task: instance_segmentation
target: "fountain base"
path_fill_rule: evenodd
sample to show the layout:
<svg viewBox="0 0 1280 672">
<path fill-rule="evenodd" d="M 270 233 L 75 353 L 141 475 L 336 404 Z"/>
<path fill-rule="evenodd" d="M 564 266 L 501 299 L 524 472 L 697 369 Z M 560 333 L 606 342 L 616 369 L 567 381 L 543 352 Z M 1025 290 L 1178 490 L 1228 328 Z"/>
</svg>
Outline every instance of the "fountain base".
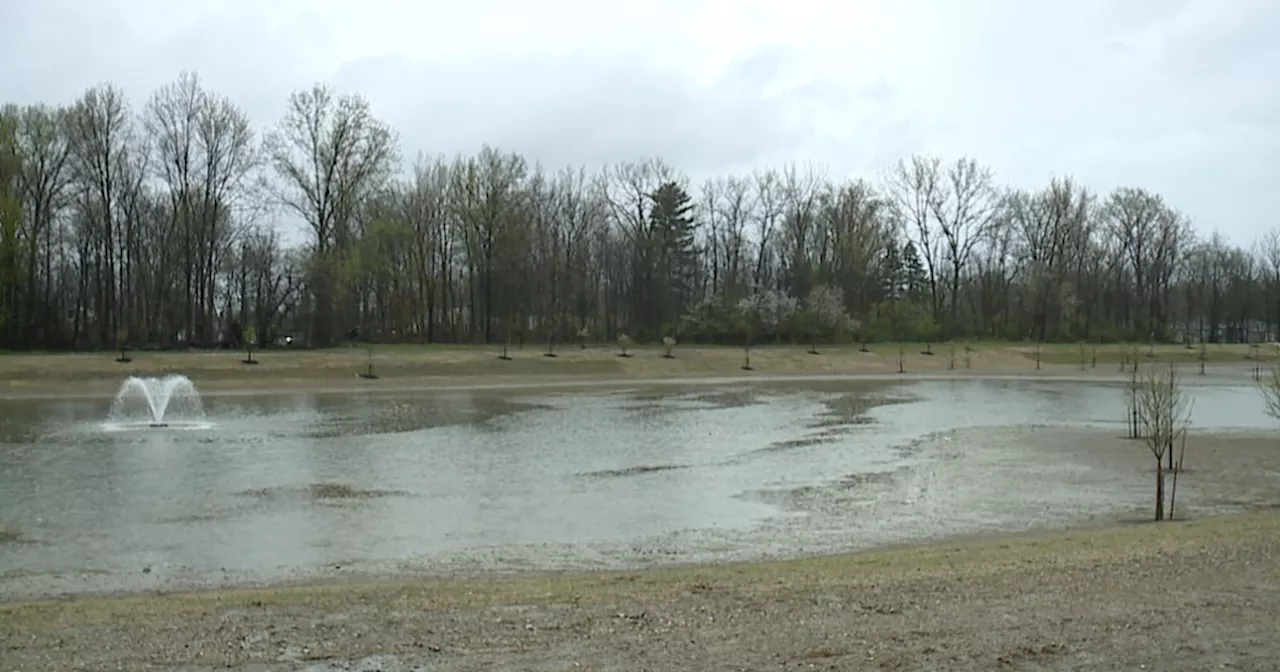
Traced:
<svg viewBox="0 0 1280 672">
<path fill-rule="evenodd" d="M 169 427 L 169 423 L 157 422 L 153 422 L 148 424 L 148 428 L 165 428 Z"/>
</svg>

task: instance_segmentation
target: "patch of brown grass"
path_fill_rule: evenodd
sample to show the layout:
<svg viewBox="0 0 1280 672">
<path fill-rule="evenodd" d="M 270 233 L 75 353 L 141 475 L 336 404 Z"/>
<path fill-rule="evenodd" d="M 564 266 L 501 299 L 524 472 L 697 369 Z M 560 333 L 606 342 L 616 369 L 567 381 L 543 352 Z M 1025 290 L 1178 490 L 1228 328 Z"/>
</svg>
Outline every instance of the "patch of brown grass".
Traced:
<svg viewBox="0 0 1280 672">
<path fill-rule="evenodd" d="M 260 364 L 247 367 L 240 362 L 244 353 L 233 351 L 186 353 L 134 353 L 132 363 L 118 364 L 111 354 L 9 354 L 0 357 L 0 386 L 11 394 L 76 392 L 110 394 L 125 376 L 181 373 L 191 377 L 203 389 L 280 389 L 449 384 L 494 384 L 583 380 L 654 379 L 692 377 L 746 377 L 775 375 L 896 374 L 898 344 L 873 344 L 867 353 L 852 345 L 823 347 L 819 355 L 809 354 L 804 346 L 774 345 L 754 348 L 751 353 L 752 372 L 741 371 L 743 352 L 737 347 L 680 346 L 672 359 L 663 358 L 661 347 L 635 347 L 630 358 L 618 358 L 616 349 L 601 346 L 559 349 L 555 358 L 544 357 L 542 348 L 511 349 L 510 360 L 498 359 L 499 349 L 491 347 L 391 346 L 374 349 L 373 363 L 379 382 L 361 381 L 355 374 L 366 370 L 367 351 L 355 347 L 310 351 L 266 351 L 254 354 Z M 962 355 L 958 355 L 954 375 L 993 373 L 1036 373 L 1022 346 L 977 346 L 970 356 L 971 367 L 966 367 Z M 936 345 L 933 356 L 923 355 L 921 344 L 905 344 L 907 373 L 949 372 L 946 345 Z"/>
</svg>

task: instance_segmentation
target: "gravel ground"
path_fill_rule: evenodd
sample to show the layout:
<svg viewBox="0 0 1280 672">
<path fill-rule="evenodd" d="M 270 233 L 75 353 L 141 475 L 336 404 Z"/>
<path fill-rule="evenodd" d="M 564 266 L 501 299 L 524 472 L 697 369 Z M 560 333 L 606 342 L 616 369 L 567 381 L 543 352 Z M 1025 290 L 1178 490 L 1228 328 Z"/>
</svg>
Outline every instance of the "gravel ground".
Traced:
<svg viewBox="0 0 1280 672">
<path fill-rule="evenodd" d="M 765 670 L 1280 670 L 1280 512 L 1272 510 L 1191 521 L 970 539 L 919 547 L 771 563 L 689 567 L 633 573 L 547 574 L 515 578 L 353 582 L 0 605 L 0 668 L 7 670 L 157 670 L 266 672 L 280 670 Z"/>
</svg>

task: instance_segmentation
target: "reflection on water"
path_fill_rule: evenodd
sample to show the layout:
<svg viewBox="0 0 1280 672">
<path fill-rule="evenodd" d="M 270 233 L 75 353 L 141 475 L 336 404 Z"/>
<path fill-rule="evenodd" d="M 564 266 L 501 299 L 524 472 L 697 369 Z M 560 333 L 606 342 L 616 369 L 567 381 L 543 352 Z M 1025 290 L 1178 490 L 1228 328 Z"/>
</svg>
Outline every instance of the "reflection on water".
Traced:
<svg viewBox="0 0 1280 672">
<path fill-rule="evenodd" d="M 207 397 L 208 429 L 102 432 L 105 403 L 76 400 L 0 402 L 0 530 L 0 578 L 33 573 L 128 572 L 163 565 L 210 571 L 346 564 L 354 561 L 407 559 L 460 549 L 535 544 L 628 543 L 680 529 L 747 529 L 781 510 L 742 493 L 834 482 L 864 483 L 901 465 L 903 444 L 939 429 L 1035 424 L 1122 427 L 1123 387 L 1047 380 L 956 380 L 946 381 L 813 383 L 641 389 L 611 393 L 571 394 L 456 392 L 401 394 L 284 394 Z M 1257 394 L 1250 387 L 1191 387 L 1196 426 L 1222 428 L 1270 427 Z"/>
</svg>

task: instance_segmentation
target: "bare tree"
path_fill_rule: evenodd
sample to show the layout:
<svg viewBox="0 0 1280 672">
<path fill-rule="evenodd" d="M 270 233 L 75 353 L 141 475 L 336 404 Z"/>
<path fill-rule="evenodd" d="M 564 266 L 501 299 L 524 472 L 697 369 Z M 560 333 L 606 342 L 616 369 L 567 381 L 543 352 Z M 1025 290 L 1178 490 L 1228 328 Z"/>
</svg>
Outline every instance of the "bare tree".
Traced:
<svg viewBox="0 0 1280 672">
<path fill-rule="evenodd" d="M 1160 196 L 1141 189 L 1123 188 L 1113 192 L 1102 208 L 1101 214 L 1118 252 L 1122 270 L 1131 278 L 1134 291 L 1126 310 L 1131 333 L 1145 340 L 1153 334 L 1163 334 L 1168 325 L 1172 279 L 1188 235 L 1190 224 L 1182 215 L 1168 207 Z"/>
<path fill-rule="evenodd" d="M 17 137 L 18 116 L 15 108 L 7 106 L 0 110 L 0 325 L 10 336 L 9 340 L 16 339 L 16 331 L 11 325 L 21 317 L 15 308 L 19 303 L 21 292 L 18 233 L 21 227 L 23 199 L 21 193 L 22 169 L 23 158 L 18 146 Z M 10 343 L 0 341 L 5 347 Z"/>
<path fill-rule="evenodd" d="M 341 260 L 351 247 L 355 215 L 364 201 L 386 185 L 399 158 L 395 135 L 389 127 L 374 116 L 367 100 L 357 94 L 339 95 L 325 85 L 317 84 L 310 89 L 296 92 L 290 96 L 288 110 L 276 129 L 265 136 L 265 152 L 281 183 L 278 194 L 283 206 L 303 217 L 314 233 L 311 290 L 314 305 L 311 341 L 319 345 L 328 345 L 335 335 L 333 317 L 340 284 L 337 277 Z"/>
<path fill-rule="evenodd" d="M 771 279 L 770 252 L 775 242 L 774 238 L 784 211 L 784 184 L 776 171 L 772 170 L 756 171 L 753 177 L 756 230 L 756 256 L 751 282 L 753 287 L 769 286 Z"/>
<path fill-rule="evenodd" d="M 809 164 L 802 168 L 794 165 L 787 166 L 783 172 L 783 214 L 781 235 L 778 240 L 779 254 L 787 284 L 796 296 L 806 296 L 815 283 L 816 260 L 821 256 L 818 247 L 823 240 L 820 217 L 820 207 L 825 196 L 823 175 L 817 166 Z"/>
<path fill-rule="evenodd" d="M 949 265 L 948 289 L 950 312 L 947 326 L 949 335 L 959 329 L 960 283 L 962 274 L 970 262 L 975 247 L 987 236 L 997 212 L 998 199 L 990 169 L 979 164 L 973 158 L 961 158 L 947 168 L 942 188 L 932 191 L 929 206 L 943 240 L 944 258 Z"/>
<path fill-rule="evenodd" d="M 135 139 L 134 118 L 123 91 L 114 85 L 102 84 L 88 90 L 74 105 L 68 119 L 67 129 L 71 155 L 71 167 L 79 189 L 81 217 L 86 226 L 83 231 L 93 237 L 95 256 L 93 286 L 93 308 L 98 328 L 98 342 L 103 345 L 111 344 L 122 325 L 120 320 L 121 248 L 123 241 L 119 225 L 119 207 L 124 188 L 122 177 Z M 82 311 L 88 302 L 81 300 Z"/>
<path fill-rule="evenodd" d="M 1210 232 L 1200 232 L 1160 195 L 1128 185 L 1097 202 L 1088 189 L 1063 176 L 1026 191 L 997 191 L 978 161 L 907 157 L 877 184 L 829 177 L 800 165 L 711 178 L 695 203 L 679 170 L 654 157 L 591 175 L 584 169 L 543 168 L 532 158 L 484 147 L 474 156 L 421 158 L 413 176 L 391 181 L 397 150 L 392 133 L 358 96 L 341 96 L 322 85 L 294 94 L 286 115 L 261 145 L 236 107 L 184 73 L 147 100 L 139 134 L 122 91 L 96 86 L 66 113 L 53 108 L 2 106 L 15 172 L 5 187 L 6 227 L 0 231 L 1 342 L 12 347 L 109 347 L 113 342 L 240 341 L 249 324 L 266 347 L 294 332 L 322 345 L 340 335 L 422 342 L 523 341 L 532 333 L 563 343 L 584 327 L 611 341 L 623 330 L 643 338 L 737 344 L 746 330 L 736 305 L 751 293 L 807 297 L 812 287 L 829 286 L 869 340 L 932 340 L 940 323 L 955 344 L 977 338 L 1035 338 L 1039 343 L 1142 341 L 1152 356 L 1161 341 L 1261 342 L 1280 327 L 1280 234 L 1265 235 L 1248 250 Z M 302 246 L 271 241 L 258 156 L 274 169 L 274 205 L 308 221 L 311 235 Z M 750 342 L 795 342 L 818 333 L 808 318 L 751 325 Z M 886 316 L 910 317 L 905 327 Z"/>
<path fill-rule="evenodd" d="M 52 315 L 58 310 L 53 290 L 53 262 L 54 242 L 60 215 L 67 205 L 66 193 L 72 177 L 69 167 L 71 150 L 66 131 L 67 113 L 65 109 L 41 105 L 33 105 L 16 112 L 16 134 L 17 150 L 22 158 L 21 188 L 26 212 L 24 233 L 25 243 L 26 297 L 23 320 L 27 326 L 26 338 L 30 343 L 51 342 L 52 334 L 42 332 L 41 327 L 53 324 Z"/>
<path fill-rule="evenodd" d="M 1267 321 L 1274 338 L 1280 338 L 1280 229 L 1273 229 L 1265 234 L 1260 242 L 1258 252 L 1263 275 L 1265 279 L 1263 290 L 1270 299 L 1264 302 L 1263 312 L 1267 317 Z"/>
<path fill-rule="evenodd" d="M 205 90 L 196 74 L 184 71 L 174 83 L 161 87 L 147 103 L 142 121 L 152 142 L 154 172 L 167 188 L 173 227 L 179 232 L 183 254 L 185 308 L 182 326 L 189 339 L 208 341 L 214 336 L 218 270 L 234 245 L 245 208 L 261 205 L 254 197 L 252 174 L 260 163 L 254 132 L 246 115 L 228 99 Z M 241 314 L 236 321 L 244 323 L 249 318 Z"/>
<path fill-rule="evenodd" d="M 895 222 L 915 244 L 916 248 L 924 263 L 930 297 L 931 315 L 936 322 L 942 318 L 942 289 L 940 285 L 942 233 L 938 230 L 933 217 L 935 203 L 944 198 L 945 191 L 940 158 L 914 155 L 909 161 L 901 160 L 885 175 L 883 189 Z"/>
<path fill-rule="evenodd" d="M 707 251 L 710 279 L 709 292 L 716 295 L 726 295 L 732 300 L 739 298 L 749 284 L 747 271 L 749 267 L 747 229 L 752 210 L 750 181 L 735 177 L 722 177 L 706 181 L 702 189 L 701 215 L 706 227 L 705 247 Z"/>
<path fill-rule="evenodd" d="M 461 161 L 452 174 L 451 199 L 468 258 L 468 285 L 476 289 L 469 304 L 469 332 L 480 336 L 485 343 L 492 342 L 496 306 L 509 291 L 508 283 L 519 282 L 518 268 L 499 268 L 499 261 L 511 258 L 511 248 L 524 242 L 519 220 L 530 211 L 525 184 L 529 169 L 522 157 L 484 146 L 478 157 Z M 560 309 L 558 275 L 552 272 L 550 291 L 554 303 L 550 308 L 554 319 Z M 545 205 L 545 209 L 533 211 L 543 215 L 544 230 L 551 215 L 551 193 L 544 193 L 544 198 L 534 200 L 536 205 Z M 560 268 L 558 256 L 559 238 L 554 232 L 547 236 L 553 243 L 553 260 L 548 266 L 554 270 Z M 548 335 L 548 355 L 554 352 L 555 327 L 552 323 Z"/>
<path fill-rule="evenodd" d="M 610 168 L 600 181 L 601 196 L 609 211 L 614 229 L 619 235 L 626 266 L 617 281 L 628 290 L 618 298 L 626 305 L 627 322 L 632 329 L 643 329 L 647 324 L 661 328 L 664 283 L 668 280 L 661 271 L 664 242 L 659 228 L 651 215 L 655 195 L 663 185 L 684 183 L 686 179 L 666 163 L 658 159 L 648 159 L 640 162 L 620 165 Z"/>
<path fill-rule="evenodd" d="M 1062 322 L 1070 322 L 1072 301 L 1081 291 L 1070 274 L 1072 270 L 1078 270 L 1082 242 L 1087 241 L 1088 222 L 1093 215 L 1094 201 L 1092 194 L 1068 178 L 1054 178 L 1044 190 L 1038 193 L 1012 192 L 1006 197 L 1005 209 L 1019 239 L 1021 256 L 1026 267 L 1033 297 L 1034 325 L 1038 338 L 1043 341 L 1049 334 L 1049 324 L 1062 329 Z"/>
</svg>

